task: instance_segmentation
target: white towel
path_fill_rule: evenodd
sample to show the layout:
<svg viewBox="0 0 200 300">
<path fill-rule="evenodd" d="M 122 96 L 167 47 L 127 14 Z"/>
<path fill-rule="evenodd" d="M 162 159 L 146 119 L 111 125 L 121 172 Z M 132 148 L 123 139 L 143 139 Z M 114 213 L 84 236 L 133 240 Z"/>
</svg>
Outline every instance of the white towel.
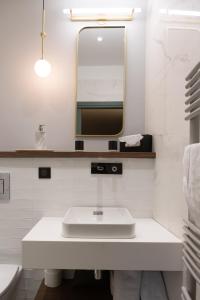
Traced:
<svg viewBox="0 0 200 300">
<path fill-rule="evenodd" d="M 143 272 L 141 286 L 141 300 L 168 300 L 168 299 L 165 286 L 160 272 L 145 272 L 147 271 Z"/>
<path fill-rule="evenodd" d="M 120 142 L 124 142 L 126 143 L 125 146 L 126 147 L 140 146 L 140 142 L 143 138 L 144 137 L 140 134 L 135 134 L 137 135 L 132 135 L 121 137 L 119 139 Z"/>
<path fill-rule="evenodd" d="M 141 276 L 141 272 L 139 271 L 114 271 L 112 286 L 113 300 L 140 300 L 140 290 Z"/>
<path fill-rule="evenodd" d="M 196 226 L 200 228 L 200 143 L 196 144 L 193 144 L 186 147 L 185 149 L 183 161 L 184 170 L 183 183 L 183 187 L 186 201 L 188 206 L 190 222 L 191 220 Z"/>
</svg>

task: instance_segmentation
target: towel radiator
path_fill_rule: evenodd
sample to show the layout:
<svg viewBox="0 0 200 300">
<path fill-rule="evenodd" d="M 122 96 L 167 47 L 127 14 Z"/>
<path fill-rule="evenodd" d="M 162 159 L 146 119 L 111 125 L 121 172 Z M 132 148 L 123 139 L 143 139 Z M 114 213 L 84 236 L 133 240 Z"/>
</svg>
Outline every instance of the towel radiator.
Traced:
<svg viewBox="0 0 200 300">
<path fill-rule="evenodd" d="M 184 274 L 183 278 L 182 297 L 183 300 L 199 300 L 200 294 L 199 295 L 200 289 L 199 291 L 200 283 L 200 229 L 198 228 L 188 220 L 184 220 L 184 235 L 183 252 Z"/>
<path fill-rule="evenodd" d="M 192 70 L 186 78 L 187 83 L 186 84 L 185 88 L 187 89 L 185 96 L 187 97 L 186 102 L 185 100 L 186 107 L 185 111 L 187 115 L 186 114 L 185 120 L 189 120 L 190 122 L 190 143 L 198 143 L 200 140 L 200 61 Z"/>
<path fill-rule="evenodd" d="M 184 220 L 184 232 L 183 255 L 183 263 L 184 267 L 183 278 L 183 283 L 181 299 L 184 300 L 200 300 L 200 228 L 197 228 L 190 220 L 190 211 L 188 214 L 188 220 Z M 187 98 L 185 102 L 186 106 L 185 110 L 186 114 L 185 120 L 190 121 L 190 143 L 200 143 L 200 61 L 192 70 L 186 78 L 186 82 L 187 82 L 185 87 L 187 90 L 185 95 Z"/>
</svg>

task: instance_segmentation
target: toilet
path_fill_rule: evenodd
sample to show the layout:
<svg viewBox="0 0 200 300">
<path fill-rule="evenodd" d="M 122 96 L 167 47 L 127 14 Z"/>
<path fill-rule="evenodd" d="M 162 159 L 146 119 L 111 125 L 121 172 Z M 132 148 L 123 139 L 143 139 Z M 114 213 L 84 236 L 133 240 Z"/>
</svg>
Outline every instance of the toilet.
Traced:
<svg viewBox="0 0 200 300">
<path fill-rule="evenodd" d="M 10 300 L 13 294 L 14 290 L 16 284 L 22 269 L 20 266 L 16 265 L 0 264 L 0 300 Z"/>
</svg>

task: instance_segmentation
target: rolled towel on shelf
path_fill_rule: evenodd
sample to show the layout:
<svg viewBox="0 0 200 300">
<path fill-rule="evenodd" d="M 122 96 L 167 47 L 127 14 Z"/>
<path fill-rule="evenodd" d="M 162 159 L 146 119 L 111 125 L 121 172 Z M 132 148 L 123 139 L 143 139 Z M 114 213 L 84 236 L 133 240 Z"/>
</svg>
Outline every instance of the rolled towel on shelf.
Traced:
<svg viewBox="0 0 200 300">
<path fill-rule="evenodd" d="M 136 146 L 128 146 L 127 148 L 126 143 L 127 142 L 122 142 L 120 141 L 120 152 L 152 152 L 152 135 L 147 134 L 143 134 L 142 137 L 143 137 Z M 127 137 L 121 137 L 120 140 L 124 140 Z M 139 135 L 137 139 L 137 140 L 140 139 Z M 130 145 L 130 143 L 128 144 Z M 140 146 L 139 144 L 140 142 Z M 136 143 L 136 140 L 135 141 Z"/>
<path fill-rule="evenodd" d="M 111 288 L 111 289 L 113 296 L 113 300 L 140 300 L 140 294 L 141 276 L 141 272 L 139 271 L 114 271 L 112 275 Z"/>
<path fill-rule="evenodd" d="M 190 221 L 200 228 L 200 143 L 196 143 L 198 144 L 192 144 L 186 147 L 185 150 L 183 160 L 184 175 L 183 178 L 183 188 L 186 201 L 188 206 L 189 216 Z"/>
<path fill-rule="evenodd" d="M 140 142 L 143 138 L 144 137 L 140 134 L 135 134 L 137 135 L 132 135 L 120 137 L 119 140 L 120 142 L 124 142 L 126 143 L 125 146 L 127 147 L 140 146 Z"/>
</svg>

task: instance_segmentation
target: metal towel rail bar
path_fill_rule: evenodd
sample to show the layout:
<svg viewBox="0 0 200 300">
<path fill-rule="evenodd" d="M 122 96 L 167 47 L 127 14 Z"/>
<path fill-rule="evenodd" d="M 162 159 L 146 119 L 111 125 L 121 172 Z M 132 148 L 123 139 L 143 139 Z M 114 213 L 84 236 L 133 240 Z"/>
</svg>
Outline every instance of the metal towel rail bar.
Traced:
<svg viewBox="0 0 200 300">
<path fill-rule="evenodd" d="M 187 287 L 182 287 L 182 299 L 185 300 L 192 300 L 186 288 Z"/>
<path fill-rule="evenodd" d="M 191 88 L 198 80 L 199 78 L 200 80 L 200 71 L 198 71 L 196 75 L 193 76 L 193 77 L 185 86 L 186 89 Z"/>
<path fill-rule="evenodd" d="M 182 258 L 186 269 L 189 275 L 196 283 L 200 285 L 200 229 L 195 225 L 188 220 L 184 220 L 184 227 L 183 225 L 184 233 L 183 254 L 183 258 Z M 188 292 L 186 287 L 182 287 L 182 294 L 181 296 L 182 300 L 195 300 L 196 298 L 195 299 L 190 296 Z"/>
<path fill-rule="evenodd" d="M 195 225 L 188 220 L 186 220 L 184 219 L 183 221 L 186 226 L 192 231 L 200 237 L 200 229 Z"/>
<path fill-rule="evenodd" d="M 193 258 L 190 253 L 192 252 L 189 253 L 185 250 L 183 250 L 183 253 L 185 258 L 190 264 L 193 270 L 196 274 L 198 279 L 199 284 L 200 282 L 200 267 L 197 263 L 196 257 L 195 256 L 195 261 Z"/>
<path fill-rule="evenodd" d="M 198 116 L 200 115 L 200 108 L 197 109 L 189 114 L 185 119 L 186 121 L 189 120 L 193 119 Z"/>
<path fill-rule="evenodd" d="M 182 299 L 187 300 L 192 300 L 186 288 L 187 287 L 182 287 Z"/>
<path fill-rule="evenodd" d="M 200 91 L 199 90 L 197 91 L 190 97 L 185 101 L 186 106 L 187 105 L 194 102 L 195 101 L 200 97 Z"/>
<path fill-rule="evenodd" d="M 200 117 L 200 61 L 193 69 L 186 78 L 186 82 L 187 80 L 188 82 L 185 87 L 186 87 L 187 90 L 185 96 L 187 97 L 187 101 L 186 99 L 185 103 L 187 106 L 185 110 L 186 114 L 187 112 L 188 114 L 185 118 L 185 120 L 191 120 L 195 118 Z"/>
<path fill-rule="evenodd" d="M 188 75 L 186 78 L 186 82 L 187 81 L 191 80 L 198 71 L 200 68 L 200 61 L 192 70 Z"/>
<path fill-rule="evenodd" d="M 191 238 L 184 234 L 185 242 L 185 244 L 186 242 L 188 246 L 189 245 L 190 249 L 191 247 L 193 251 L 199 255 L 200 253 L 199 249 L 198 248 L 193 242 Z"/>
<path fill-rule="evenodd" d="M 199 264 L 200 266 L 200 258 L 198 258 L 195 254 L 195 253 L 190 247 L 187 243 L 184 243 L 184 249 L 186 250 L 183 250 L 184 255 L 186 251 L 195 261 L 196 259 L 197 264 Z"/>
<path fill-rule="evenodd" d="M 186 92 L 185 96 L 187 97 L 193 95 L 200 87 L 200 80 L 199 80 Z"/>
<path fill-rule="evenodd" d="M 199 98 L 193 102 L 190 106 L 185 109 L 185 112 L 192 112 L 199 107 L 200 107 L 200 98 Z"/>
<path fill-rule="evenodd" d="M 189 236 L 193 241 L 193 242 L 197 244 L 197 247 L 199 247 L 199 254 L 200 252 L 200 242 L 198 234 L 197 234 L 192 231 L 191 230 L 191 229 L 185 226 L 184 227 L 185 235 Z"/>
<path fill-rule="evenodd" d="M 183 261 L 187 269 L 198 284 L 200 285 L 200 280 L 198 276 L 195 272 L 192 267 L 188 261 L 185 257 L 183 257 Z"/>
</svg>

